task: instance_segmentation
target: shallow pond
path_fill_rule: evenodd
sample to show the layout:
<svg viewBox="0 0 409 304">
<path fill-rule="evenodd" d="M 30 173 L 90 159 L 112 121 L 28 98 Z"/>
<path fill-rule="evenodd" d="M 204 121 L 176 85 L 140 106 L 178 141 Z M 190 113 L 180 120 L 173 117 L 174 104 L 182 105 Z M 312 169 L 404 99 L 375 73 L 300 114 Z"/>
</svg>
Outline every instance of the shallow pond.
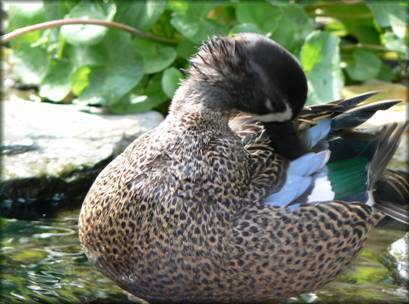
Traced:
<svg viewBox="0 0 409 304">
<path fill-rule="evenodd" d="M 58 217 L 51 219 L 42 219 L 31 221 L 8 219 L 1 219 L 2 239 L 2 296 L 1 303 L 130 303 L 125 294 L 110 281 L 102 276 L 87 260 L 80 248 L 77 233 L 77 225 L 78 211 L 61 212 Z M 355 264 L 353 268 L 325 288 L 317 292 L 288 300 L 287 303 L 404 303 L 408 301 L 408 292 L 404 285 L 395 281 L 393 274 L 385 265 L 387 249 L 390 244 L 404 235 L 405 231 L 389 227 L 374 230 Z"/>
</svg>

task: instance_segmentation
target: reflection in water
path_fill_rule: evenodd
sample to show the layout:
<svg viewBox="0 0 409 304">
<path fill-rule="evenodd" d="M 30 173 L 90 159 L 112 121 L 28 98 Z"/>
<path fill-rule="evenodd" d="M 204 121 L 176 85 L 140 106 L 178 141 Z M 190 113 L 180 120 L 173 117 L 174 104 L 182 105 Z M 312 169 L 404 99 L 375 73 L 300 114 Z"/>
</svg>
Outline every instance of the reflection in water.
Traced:
<svg viewBox="0 0 409 304">
<path fill-rule="evenodd" d="M 5 219 L 1 219 L 2 239 L 2 296 L 1 303 L 130 303 L 124 293 L 110 281 L 97 272 L 95 268 L 89 264 L 86 258 L 80 249 L 77 232 L 77 217 L 78 211 L 65 214 L 56 219 L 48 219 L 33 221 L 25 221 Z M 320 291 L 288 300 L 288 303 L 403 303 L 407 301 L 408 293 L 405 288 L 394 281 L 392 273 L 382 263 L 388 246 L 403 235 L 404 231 L 384 228 L 375 230 L 370 237 L 354 268 Z"/>
<path fill-rule="evenodd" d="M 77 219 L 72 216 L 52 220 L 22 221 L 3 219 L 1 223 L 3 236 L 2 241 L 2 296 L 1 303 L 125 303 L 129 303 L 126 296 L 110 281 L 99 274 L 93 266 L 89 264 L 86 258 L 80 249 L 77 232 Z"/>
</svg>

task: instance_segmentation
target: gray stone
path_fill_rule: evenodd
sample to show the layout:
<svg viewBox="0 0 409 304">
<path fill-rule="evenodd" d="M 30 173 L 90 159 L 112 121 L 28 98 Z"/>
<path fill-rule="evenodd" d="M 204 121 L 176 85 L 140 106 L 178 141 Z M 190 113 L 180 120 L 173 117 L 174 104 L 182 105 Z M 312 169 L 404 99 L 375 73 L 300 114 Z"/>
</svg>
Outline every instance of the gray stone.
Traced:
<svg viewBox="0 0 409 304">
<path fill-rule="evenodd" d="M 389 260 L 389 265 L 397 280 L 404 284 L 404 285 L 408 286 L 409 282 L 409 247 L 408 249 L 409 241 L 409 231 L 404 237 L 396 241 L 390 246 L 387 259 Z"/>
<path fill-rule="evenodd" d="M 15 98 L 3 102 L 3 125 L 4 135 L 1 148 L 2 160 L 2 180 L 0 186 L 0 198 L 3 202 L 2 214 L 13 215 L 23 205 L 31 203 L 44 204 L 49 201 L 59 205 L 62 201 L 68 201 L 77 196 L 80 201 L 99 171 L 131 142 L 146 131 L 158 125 L 163 119 L 162 115 L 153 111 L 143 113 L 128 115 L 89 114 L 81 111 L 81 107 L 74 105 L 62 105 L 33 102 Z"/>
</svg>

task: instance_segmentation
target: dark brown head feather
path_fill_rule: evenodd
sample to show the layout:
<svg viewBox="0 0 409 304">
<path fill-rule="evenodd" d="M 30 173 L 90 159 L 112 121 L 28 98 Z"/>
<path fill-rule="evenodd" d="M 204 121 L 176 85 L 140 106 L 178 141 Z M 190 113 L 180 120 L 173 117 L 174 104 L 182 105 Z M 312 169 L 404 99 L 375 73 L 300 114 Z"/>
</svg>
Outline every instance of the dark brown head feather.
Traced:
<svg viewBox="0 0 409 304">
<path fill-rule="evenodd" d="M 237 81 L 239 76 L 245 77 L 246 57 L 245 58 L 243 47 L 231 38 L 225 37 L 214 36 L 201 46 L 197 53 L 189 61 L 192 67 L 189 71 L 189 74 L 193 77 L 197 77 L 207 81 L 215 82 L 228 80 Z"/>
<path fill-rule="evenodd" d="M 264 36 L 252 33 L 244 33 L 229 37 L 216 36 L 211 38 L 201 46 L 196 54 L 190 59 L 189 80 L 194 82 L 197 88 L 201 88 L 208 93 L 216 107 L 227 109 L 231 108 L 256 115 L 264 121 L 287 121 L 296 117 L 304 105 L 307 93 L 307 84 L 305 76 L 299 64 L 291 54 L 278 44 Z"/>
</svg>

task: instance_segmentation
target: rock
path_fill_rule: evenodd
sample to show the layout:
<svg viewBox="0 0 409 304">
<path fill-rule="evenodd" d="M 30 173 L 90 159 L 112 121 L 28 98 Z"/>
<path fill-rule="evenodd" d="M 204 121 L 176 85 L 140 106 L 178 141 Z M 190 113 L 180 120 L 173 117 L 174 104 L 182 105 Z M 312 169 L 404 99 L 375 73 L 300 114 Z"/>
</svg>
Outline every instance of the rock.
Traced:
<svg viewBox="0 0 409 304">
<path fill-rule="evenodd" d="M 405 236 L 392 244 L 389 249 L 387 260 L 388 260 L 387 264 L 391 269 L 393 273 L 395 278 L 401 283 L 409 287 L 409 250 L 408 246 L 409 242 L 409 231 Z"/>
<path fill-rule="evenodd" d="M 162 115 L 153 111 L 137 114 L 117 116 L 113 115 L 98 115 L 81 112 L 79 106 L 73 105 L 62 105 L 33 102 L 15 98 L 3 102 L 4 135 L 0 151 L 2 155 L 2 180 L 0 184 L 0 198 L 3 202 L 1 211 L 4 216 L 23 217 L 33 217 L 43 213 L 47 215 L 58 206 L 79 207 L 74 202 L 81 202 L 86 192 L 97 175 L 103 168 L 131 142 L 146 131 L 158 125 L 163 119 Z"/>
</svg>

